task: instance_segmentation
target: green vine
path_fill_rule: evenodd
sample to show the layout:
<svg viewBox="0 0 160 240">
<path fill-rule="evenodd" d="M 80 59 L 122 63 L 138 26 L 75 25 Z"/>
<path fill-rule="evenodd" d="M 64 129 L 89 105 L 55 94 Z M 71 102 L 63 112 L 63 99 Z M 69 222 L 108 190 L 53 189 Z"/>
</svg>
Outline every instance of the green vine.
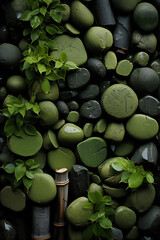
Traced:
<svg viewBox="0 0 160 240">
<path fill-rule="evenodd" d="M 50 81 L 55 81 L 61 79 L 65 79 L 67 71 L 72 70 L 78 68 L 75 63 L 71 61 L 67 61 L 67 55 L 63 52 L 60 57 L 60 60 L 54 59 L 49 52 L 57 49 L 56 41 L 55 43 L 54 38 L 59 34 L 63 34 L 66 30 L 60 25 L 62 17 L 62 12 L 64 11 L 64 7 L 60 2 L 60 0 L 37 0 L 33 2 L 32 0 L 27 0 L 28 6 L 29 9 L 24 12 L 21 18 L 21 20 L 28 23 L 28 26 L 24 29 L 23 34 L 26 39 L 28 43 L 28 49 L 23 52 L 24 59 L 23 60 L 22 71 L 26 72 L 25 73 L 27 82 L 29 86 L 37 79 L 40 81 L 41 87 L 44 92 L 47 93 L 50 91 Z"/>
</svg>

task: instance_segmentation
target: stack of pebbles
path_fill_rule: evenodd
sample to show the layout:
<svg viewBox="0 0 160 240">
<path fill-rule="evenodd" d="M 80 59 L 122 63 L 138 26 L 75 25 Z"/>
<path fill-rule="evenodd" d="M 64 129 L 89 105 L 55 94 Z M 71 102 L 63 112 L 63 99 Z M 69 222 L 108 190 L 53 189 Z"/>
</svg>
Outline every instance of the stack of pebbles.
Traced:
<svg viewBox="0 0 160 240">
<path fill-rule="evenodd" d="M 160 115 L 160 57 L 159 53 L 160 27 L 159 22 L 160 0 L 149 1 L 133 0 L 70 0 L 61 1 L 65 9 L 62 15 L 62 23 L 65 28 L 65 32 L 54 39 L 59 49 L 50 52 L 52 57 L 59 59 L 62 52 L 66 52 L 67 60 L 73 61 L 79 68 L 68 72 L 65 80 L 59 80 L 54 82 L 49 93 L 45 95 L 37 81 L 28 86 L 24 75 L 20 68 L 22 53 L 27 47 L 22 33 L 25 26 L 21 22 L 20 18 L 27 7 L 26 1 L 10 0 L 4 1 L 0 0 L 0 101 L 1 109 L 5 108 L 9 95 L 16 96 L 20 95 L 28 100 L 36 93 L 36 99 L 40 110 L 39 119 L 36 125 L 37 132 L 33 136 L 23 132 L 21 138 L 14 135 L 7 138 L 3 130 L 6 118 L 0 111 L 0 166 L 10 161 L 34 159 L 43 170 L 34 175 L 32 185 L 28 192 L 21 186 L 13 189 L 8 178 L 13 169 L 9 168 L 7 174 L 4 169 L 0 169 L 0 240 L 11 240 L 48 239 L 52 238 L 53 223 L 56 200 L 54 201 L 57 191 L 55 180 L 55 170 L 64 168 L 68 170 L 70 183 L 69 184 L 68 207 L 66 213 L 66 235 L 64 239 L 83 239 L 82 231 L 87 225 L 92 212 L 85 210 L 84 206 L 88 203 L 87 192 L 99 191 L 104 195 L 109 195 L 113 199 L 115 212 L 112 222 L 114 239 L 142 239 L 155 240 L 159 239 L 160 211 L 159 149 L 160 139 L 159 127 Z M 137 166 L 142 165 L 145 170 L 152 171 L 155 183 L 143 183 L 141 187 L 134 191 L 127 189 L 127 185 L 120 183 L 121 176 L 112 166 L 112 162 L 128 158 Z M 32 175 L 27 174 L 32 180 Z"/>
</svg>

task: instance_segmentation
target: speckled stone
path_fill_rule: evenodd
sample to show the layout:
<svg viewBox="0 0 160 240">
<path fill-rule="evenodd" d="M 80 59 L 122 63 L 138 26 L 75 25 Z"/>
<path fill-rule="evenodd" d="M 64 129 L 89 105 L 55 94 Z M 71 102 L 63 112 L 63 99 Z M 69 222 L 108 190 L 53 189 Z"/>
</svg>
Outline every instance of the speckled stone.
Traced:
<svg viewBox="0 0 160 240">
<path fill-rule="evenodd" d="M 105 90 L 102 96 L 101 101 L 103 108 L 108 114 L 114 117 L 119 119 L 124 118 L 126 118 L 132 115 L 136 110 L 138 106 L 138 98 L 136 94 L 129 86 L 122 84 L 114 84 Z"/>
<path fill-rule="evenodd" d="M 135 114 L 127 121 L 126 126 L 126 131 L 134 138 L 142 140 L 145 140 L 153 138 L 158 132 L 159 128 L 158 122 L 155 119 L 143 114 Z"/>
<path fill-rule="evenodd" d="M 88 69 L 84 68 L 80 68 L 70 72 L 69 73 L 67 76 L 66 80 L 67 80 L 68 87 L 71 89 L 76 89 L 80 88 L 84 86 L 89 82 L 90 78 L 90 71 L 89 73 Z"/>
<path fill-rule="evenodd" d="M 80 115 L 88 119 L 96 119 L 100 117 L 102 113 L 102 111 L 101 106 L 98 101 L 94 100 L 90 100 L 82 104 L 81 108 L 80 109 Z"/>
<path fill-rule="evenodd" d="M 141 112 L 145 114 L 153 117 L 156 116 L 160 115 L 160 101 L 156 98 L 150 95 L 146 95 L 148 96 L 145 96 L 140 99 L 139 100 L 139 108 Z"/>
<path fill-rule="evenodd" d="M 86 88 L 80 92 L 79 91 L 78 97 L 83 100 L 87 100 L 96 99 L 97 96 L 98 98 L 99 92 L 99 86 L 95 84 L 88 84 L 90 85 L 86 86 Z"/>
</svg>

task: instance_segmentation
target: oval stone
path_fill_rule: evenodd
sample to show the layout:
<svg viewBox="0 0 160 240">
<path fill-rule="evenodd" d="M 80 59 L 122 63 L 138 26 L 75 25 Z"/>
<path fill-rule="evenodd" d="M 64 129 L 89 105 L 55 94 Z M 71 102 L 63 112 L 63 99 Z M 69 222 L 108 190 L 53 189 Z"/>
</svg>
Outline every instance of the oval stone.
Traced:
<svg viewBox="0 0 160 240">
<path fill-rule="evenodd" d="M 116 210 L 114 218 L 114 223 L 115 221 L 116 226 L 122 229 L 128 229 L 134 226 L 136 222 L 136 217 L 137 219 L 135 212 L 131 209 L 125 206 L 119 206 Z"/>
<path fill-rule="evenodd" d="M 96 119 L 100 117 L 102 113 L 102 111 L 101 106 L 98 101 L 94 100 L 90 100 L 87 102 L 83 103 L 80 109 L 80 115 L 86 118 L 91 119 Z"/>
<path fill-rule="evenodd" d="M 81 68 L 70 72 L 67 76 L 66 81 L 67 79 L 67 83 L 69 87 L 69 88 L 73 89 L 77 89 L 82 87 L 86 85 L 89 82 L 90 78 L 90 72 L 85 68 Z"/>
<path fill-rule="evenodd" d="M 102 96 L 101 101 L 103 107 L 106 112 L 110 115 L 114 117 L 119 119 L 124 118 L 126 118 L 132 115 L 136 110 L 138 106 L 138 98 L 136 94 L 129 86 L 122 84 L 114 84 L 105 90 Z"/>
<path fill-rule="evenodd" d="M 0 222 L 0 231 L 1 235 L 0 236 L 0 240 L 15 240 L 16 238 L 16 232 L 15 228 L 9 221 L 5 219 L 1 219 Z"/>
<path fill-rule="evenodd" d="M 58 140 L 63 146 L 67 146 L 71 145 L 71 147 L 74 143 L 74 145 L 82 141 L 84 137 L 84 134 L 82 129 L 76 125 L 72 123 L 67 123 L 59 130 L 58 135 Z"/>
<path fill-rule="evenodd" d="M 99 59 L 95 58 L 89 58 L 87 62 L 87 67 L 91 73 L 96 75 L 100 77 L 105 77 L 106 75 L 106 69 L 104 64 Z"/>
<path fill-rule="evenodd" d="M 58 100 L 56 103 L 56 106 L 58 110 L 59 114 L 59 116 L 63 118 L 64 116 L 64 118 L 68 115 L 69 111 L 68 105 L 65 103 L 65 101 Z"/>
<path fill-rule="evenodd" d="M 126 126 L 126 130 L 132 137 L 137 139 L 144 140 L 150 139 L 155 136 L 158 132 L 159 128 L 158 122 L 153 118 L 143 114 L 135 114 L 127 121 Z"/>
<path fill-rule="evenodd" d="M 95 84 L 91 84 L 87 86 L 84 90 L 79 93 L 78 97 L 83 100 L 87 100 L 94 99 L 99 95 L 99 86 Z"/>
<path fill-rule="evenodd" d="M 143 68 L 138 68 L 134 69 L 130 76 L 129 83 L 130 87 L 132 88 L 139 93 L 144 94 L 150 94 L 154 92 L 158 87 L 160 84 L 160 79 L 157 73 L 152 69 L 148 67 L 141 67 Z"/>
<path fill-rule="evenodd" d="M 85 165 L 85 166 L 92 167 L 97 167 L 106 159 L 107 153 L 107 145 L 105 141 L 101 138 L 97 137 L 91 137 L 81 142 L 77 145 L 77 151 L 79 155 L 80 159 Z"/>
<path fill-rule="evenodd" d="M 139 100 L 139 108 L 141 112 L 150 116 L 154 116 L 152 117 L 160 115 L 160 101 L 156 98 L 150 95 L 146 95 L 148 96 L 145 96 Z"/>
</svg>

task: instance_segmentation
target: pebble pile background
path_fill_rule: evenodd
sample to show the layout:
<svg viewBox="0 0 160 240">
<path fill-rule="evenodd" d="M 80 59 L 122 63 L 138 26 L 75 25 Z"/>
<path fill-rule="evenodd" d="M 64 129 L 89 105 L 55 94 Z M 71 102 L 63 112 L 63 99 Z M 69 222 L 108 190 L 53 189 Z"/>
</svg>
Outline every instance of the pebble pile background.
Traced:
<svg viewBox="0 0 160 240">
<path fill-rule="evenodd" d="M 51 94 L 45 94 L 37 90 L 38 85 L 36 81 L 30 89 L 25 85 L 24 89 L 15 90 L 11 83 L 14 75 L 23 76 L 20 71 L 22 28 L 18 18 L 26 8 L 25 0 L 18 4 L 18 0 L 1 2 L 0 17 L 0 101 L 1 109 L 8 94 L 16 95 L 21 94 L 28 100 L 36 91 L 36 98 L 39 103 L 40 111 L 40 117 L 37 126 L 38 136 L 21 139 L 13 136 L 7 141 L 3 128 L 6 120 L 0 112 L 0 120 L 1 129 L 0 138 L 0 165 L 9 159 L 28 158 L 36 158 L 46 174 L 42 179 L 43 185 L 36 185 L 36 181 L 31 191 L 26 195 L 21 188 L 15 196 L 6 180 L 4 170 L 0 170 L 0 240 L 25 240 L 30 239 L 31 229 L 31 209 L 32 203 L 49 203 L 55 196 L 52 183 L 55 169 L 66 168 L 70 171 L 69 176 L 70 180 L 69 203 L 81 196 L 87 197 L 87 190 L 91 183 L 102 186 L 104 194 L 110 195 L 115 201 L 117 208 L 113 224 L 115 228 L 113 232 L 115 239 L 158 239 L 159 234 L 160 214 L 159 148 L 160 140 L 159 130 L 160 112 L 160 69 L 159 46 L 159 13 L 160 5 L 159 1 L 114 0 L 110 1 L 104 0 L 64 1 L 65 9 L 62 22 L 66 29 L 65 33 L 54 38 L 59 50 L 50 52 L 53 57 L 58 58 L 61 52 L 66 52 L 68 60 L 74 61 L 80 68 L 69 72 L 65 81 L 58 81 L 53 83 Z M 125 189 L 125 185 L 119 183 L 112 172 L 103 174 L 97 167 L 107 159 L 121 157 L 132 159 L 134 163 L 143 165 L 145 169 L 153 172 L 156 184 L 147 184 L 141 189 L 134 192 Z M 11 233 L 5 229 L 5 223 L 9 225 Z M 18 11 L 14 7 L 16 2 Z M 76 221 L 71 223 L 76 226 Z"/>
</svg>

